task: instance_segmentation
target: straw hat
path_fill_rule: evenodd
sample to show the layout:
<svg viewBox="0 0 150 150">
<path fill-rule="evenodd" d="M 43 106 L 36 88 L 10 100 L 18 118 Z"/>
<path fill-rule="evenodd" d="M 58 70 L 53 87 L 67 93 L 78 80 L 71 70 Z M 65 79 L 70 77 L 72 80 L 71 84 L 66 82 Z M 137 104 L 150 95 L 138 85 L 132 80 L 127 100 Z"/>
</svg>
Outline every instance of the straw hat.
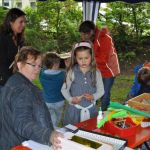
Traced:
<svg viewBox="0 0 150 150">
<path fill-rule="evenodd" d="M 71 57 L 71 52 L 66 52 L 68 53 L 63 53 L 59 55 L 61 59 L 66 59 Z"/>
</svg>

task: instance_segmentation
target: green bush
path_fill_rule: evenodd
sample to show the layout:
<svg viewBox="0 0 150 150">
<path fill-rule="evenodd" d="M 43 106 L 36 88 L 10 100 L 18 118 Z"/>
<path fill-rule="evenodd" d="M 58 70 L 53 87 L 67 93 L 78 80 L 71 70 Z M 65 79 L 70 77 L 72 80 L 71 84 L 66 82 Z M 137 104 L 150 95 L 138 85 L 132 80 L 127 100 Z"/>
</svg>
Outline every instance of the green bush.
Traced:
<svg viewBox="0 0 150 150">
<path fill-rule="evenodd" d="M 4 7 L 0 7 L 0 26 L 3 22 L 5 17 L 7 12 L 8 12 L 8 9 Z"/>
</svg>

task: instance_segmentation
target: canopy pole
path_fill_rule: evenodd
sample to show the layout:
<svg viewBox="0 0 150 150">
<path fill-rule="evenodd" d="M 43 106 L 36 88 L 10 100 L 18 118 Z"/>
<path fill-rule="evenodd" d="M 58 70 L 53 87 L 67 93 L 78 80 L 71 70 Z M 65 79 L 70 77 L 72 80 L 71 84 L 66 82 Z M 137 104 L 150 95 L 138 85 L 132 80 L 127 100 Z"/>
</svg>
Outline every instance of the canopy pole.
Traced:
<svg viewBox="0 0 150 150">
<path fill-rule="evenodd" d="M 83 0 L 82 4 L 83 10 L 83 21 L 88 20 L 93 21 L 96 25 L 96 19 L 97 19 L 100 7 L 100 3 L 101 4 L 99 1 L 91 0 L 92 1 Z"/>
</svg>

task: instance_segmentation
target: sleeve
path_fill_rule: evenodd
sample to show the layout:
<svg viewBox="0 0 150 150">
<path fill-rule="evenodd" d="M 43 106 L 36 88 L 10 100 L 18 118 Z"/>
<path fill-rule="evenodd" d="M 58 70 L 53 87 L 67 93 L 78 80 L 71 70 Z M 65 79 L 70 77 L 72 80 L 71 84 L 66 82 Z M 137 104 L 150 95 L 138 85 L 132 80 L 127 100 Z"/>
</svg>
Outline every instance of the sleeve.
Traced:
<svg viewBox="0 0 150 150">
<path fill-rule="evenodd" d="M 2 35 L 0 35 L 0 65 L 4 65 L 6 63 L 7 57 L 6 59 L 7 54 L 6 56 L 6 50 L 5 43 L 2 37 Z"/>
<path fill-rule="evenodd" d="M 138 81 L 138 72 L 142 67 L 144 65 L 139 65 L 135 67 L 134 70 L 135 76 L 134 81 L 129 94 L 133 96 L 136 96 L 138 93 L 140 89 L 141 85 Z"/>
<path fill-rule="evenodd" d="M 13 105 L 12 103 L 13 113 L 13 127 L 16 133 L 17 133 L 21 136 L 27 139 L 33 140 L 40 143 L 45 144 L 50 144 L 50 136 L 53 130 L 53 127 L 50 126 L 49 128 L 43 127 L 38 125 L 34 120 L 32 104 L 33 102 L 32 97 L 33 99 L 31 91 L 28 90 L 28 89 L 24 89 L 20 91 L 19 94 L 16 94 L 13 99 Z"/>
<path fill-rule="evenodd" d="M 65 81 L 62 87 L 61 91 L 66 100 L 70 103 L 71 103 L 72 99 L 72 97 L 70 93 L 70 88 L 72 83 L 74 79 L 74 73 L 70 71 L 69 71 L 66 77 L 66 83 Z"/>
<path fill-rule="evenodd" d="M 107 65 L 109 58 L 112 53 L 112 49 L 114 48 L 113 46 L 115 45 L 113 45 L 111 37 L 107 35 L 104 36 L 106 37 L 103 37 L 100 41 L 99 39 L 100 45 L 101 46 L 97 48 L 99 49 L 97 49 L 95 57 L 98 68 L 99 68 L 99 65 L 101 70 L 109 70 L 108 66 Z M 110 72 L 111 74 L 111 69 Z"/>
<path fill-rule="evenodd" d="M 135 77 L 134 82 L 131 88 L 130 95 L 135 96 L 137 95 L 139 91 L 141 86 L 138 82 L 137 77 Z"/>
<path fill-rule="evenodd" d="M 94 98 L 94 102 L 99 99 L 99 98 L 103 96 L 104 92 L 104 88 L 102 78 L 100 71 L 97 70 L 96 75 L 96 90 L 97 88 L 96 93 L 93 94 Z"/>
</svg>

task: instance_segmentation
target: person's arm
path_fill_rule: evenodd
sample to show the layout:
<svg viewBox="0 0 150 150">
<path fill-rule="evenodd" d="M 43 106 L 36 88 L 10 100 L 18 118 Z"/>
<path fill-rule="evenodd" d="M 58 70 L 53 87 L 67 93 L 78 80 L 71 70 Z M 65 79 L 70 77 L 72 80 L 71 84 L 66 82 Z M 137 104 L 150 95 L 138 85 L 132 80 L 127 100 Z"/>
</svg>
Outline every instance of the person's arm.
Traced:
<svg viewBox="0 0 150 150">
<path fill-rule="evenodd" d="M 12 125 L 16 133 L 23 137 L 27 139 L 33 140 L 40 143 L 45 144 L 51 144 L 50 141 L 50 137 L 53 131 L 53 126 L 51 126 L 53 124 L 50 124 L 50 127 L 49 128 L 43 127 L 38 125 L 34 118 L 33 113 L 33 103 L 32 96 L 33 94 L 30 89 L 24 88 L 25 89 L 20 89 L 20 91 L 14 94 L 12 103 L 11 108 L 12 106 L 13 119 L 12 117 L 13 123 Z"/>
<path fill-rule="evenodd" d="M 96 93 L 93 94 L 94 100 L 94 102 L 99 99 L 99 98 L 103 96 L 104 92 L 104 88 L 102 78 L 100 71 L 97 70 L 96 75 Z"/>
<path fill-rule="evenodd" d="M 133 83 L 133 84 L 131 88 L 131 90 L 129 94 L 131 95 L 129 96 L 135 97 L 139 91 L 141 86 L 139 82 L 138 84 L 138 80 L 136 75 Z"/>
<path fill-rule="evenodd" d="M 134 81 L 128 96 L 129 96 L 129 98 L 135 97 L 138 93 L 140 89 L 141 85 L 138 81 L 137 75 L 138 77 L 138 71 L 143 67 L 142 63 L 141 65 L 137 65 L 134 69 L 134 72 L 135 76 Z"/>
<path fill-rule="evenodd" d="M 6 81 L 9 76 L 9 74 L 5 72 L 8 70 L 8 61 L 7 54 L 8 56 L 7 51 L 7 47 L 5 43 L 4 37 L 1 35 L 0 36 L 0 84 L 3 85 L 4 85 Z"/>
<path fill-rule="evenodd" d="M 5 64 L 6 64 L 7 59 L 7 55 L 6 54 L 7 50 L 5 44 L 5 42 L 2 35 L 0 35 L 0 66 L 4 65 Z"/>
<path fill-rule="evenodd" d="M 61 91 L 66 100 L 70 103 L 71 103 L 73 98 L 70 93 L 70 88 L 72 83 L 74 79 L 74 74 L 72 71 L 68 72 L 66 79 L 66 83 L 65 81 L 62 87 Z"/>
<path fill-rule="evenodd" d="M 110 36 L 106 34 L 104 37 L 98 37 L 102 39 L 98 39 L 100 44 L 100 47 L 98 47 L 96 52 L 95 57 L 98 68 L 100 68 L 103 72 L 103 70 L 107 70 L 107 73 L 109 70 L 110 74 L 112 74 L 111 70 L 107 64 L 108 64 L 109 57 L 111 56 L 113 52 L 114 46 L 113 42 Z"/>
</svg>

